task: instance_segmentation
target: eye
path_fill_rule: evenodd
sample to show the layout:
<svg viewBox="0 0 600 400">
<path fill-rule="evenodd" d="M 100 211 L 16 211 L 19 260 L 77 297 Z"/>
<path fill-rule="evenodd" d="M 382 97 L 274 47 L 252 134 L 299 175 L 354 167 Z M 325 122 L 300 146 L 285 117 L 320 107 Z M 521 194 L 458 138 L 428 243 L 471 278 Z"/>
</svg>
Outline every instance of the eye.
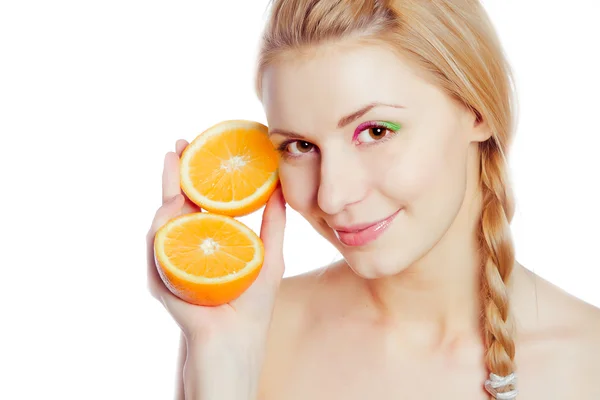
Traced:
<svg viewBox="0 0 600 400">
<path fill-rule="evenodd" d="M 315 146 L 312 144 L 308 142 L 304 141 L 295 141 L 291 142 L 286 145 L 286 149 L 289 153 L 294 154 L 302 154 L 311 152 L 311 150 L 313 150 Z"/>
<path fill-rule="evenodd" d="M 393 137 L 401 128 L 400 124 L 389 122 L 376 122 L 370 121 L 362 124 L 356 129 L 353 141 L 358 141 L 358 143 L 366 143 L 383 142 Z"/>
<path fill-rule="evenodd" d="M 360 132 L 356 137 L 357 140 L 362 143 L 378 141 L 386 137 L 388 133 L 388 129 L 382 126 L 374 126 L 366 129 Z"/>
</svg>

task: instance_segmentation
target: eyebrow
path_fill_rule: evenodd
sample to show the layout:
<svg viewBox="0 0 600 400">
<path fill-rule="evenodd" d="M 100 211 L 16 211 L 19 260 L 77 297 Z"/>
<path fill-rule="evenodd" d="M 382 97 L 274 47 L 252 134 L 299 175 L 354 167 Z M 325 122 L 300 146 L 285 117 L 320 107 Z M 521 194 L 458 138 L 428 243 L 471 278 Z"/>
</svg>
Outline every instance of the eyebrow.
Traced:
<svg viewBox="0 0 600 400">
<path fill-rule="evenodd" d="M 338 123 L 337 127 L 338 129 L 342 128 L 361 117 L 375 107 L 380 106 L 390 107 L 397 108 L 405 108 L 404 106 L 379 102 L 372 102 L 353 112 L 348 115 L 341 118 Z M 291 131 L 279 129 L 273 129 L 269 131 L 269 136 L 276 134 L 283 135 L 283 136 L 303 139 L 306 138 L 302 135 Z"/>
</svg>

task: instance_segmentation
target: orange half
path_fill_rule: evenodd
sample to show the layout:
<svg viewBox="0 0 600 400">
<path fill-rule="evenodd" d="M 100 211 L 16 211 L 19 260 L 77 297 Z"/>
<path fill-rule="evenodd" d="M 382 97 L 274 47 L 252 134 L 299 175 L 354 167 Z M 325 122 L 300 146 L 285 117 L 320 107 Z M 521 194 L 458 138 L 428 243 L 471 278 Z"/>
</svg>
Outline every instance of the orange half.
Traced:
<svg viewBox="0 0 600 400">
<path fill-rule="evenodd" d="M 182 153 L 180 162 L 181 188 L 190 200 L 209 212 L 232 216 L 242 216 L 257 210 L 264 205 L 278 184 L 278 156 L 276 150 L 268 137 L 268 128 L 261 123 L 245 120 L 227 120 L 210 127 L 193 140 Z"/>
<path fill-rule="evenodd" d="M 264 248 L 261 240 L 249 227 L 231 217 L 211 213 L 199 212 L 180 216 L 171 220 L 159 229 L 155 236 L 154 249 L 156 265 L 162 280 L 171 292 L 183 300 L 196 305 L 213 306 L 224 304 L 236 299 L 254 282 L 260 271 L 264 258 Z"/>
</svg>

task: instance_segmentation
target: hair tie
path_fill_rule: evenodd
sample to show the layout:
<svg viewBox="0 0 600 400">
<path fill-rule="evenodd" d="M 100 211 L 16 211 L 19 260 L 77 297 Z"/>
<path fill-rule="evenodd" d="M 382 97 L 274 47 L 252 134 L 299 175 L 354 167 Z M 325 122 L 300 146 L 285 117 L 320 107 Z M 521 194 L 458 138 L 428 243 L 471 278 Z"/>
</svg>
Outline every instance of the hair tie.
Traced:
<svg viewBox="0 0 600 400">
<path fill-rule="evenodd" d="M 514 372 L 504 377 L 497 375 L 493 373 L 490 373 L 490 379 L 485 381 L 485 388 L 495 399 L 500 400 L 515 400 L 518 393 L 517 389 L 507 392 L 503 393 L 499 393 L 496 389 L 507 386 L 512 384 L 515 388 L 517 383 L 517 378 Z"/>
</svg>

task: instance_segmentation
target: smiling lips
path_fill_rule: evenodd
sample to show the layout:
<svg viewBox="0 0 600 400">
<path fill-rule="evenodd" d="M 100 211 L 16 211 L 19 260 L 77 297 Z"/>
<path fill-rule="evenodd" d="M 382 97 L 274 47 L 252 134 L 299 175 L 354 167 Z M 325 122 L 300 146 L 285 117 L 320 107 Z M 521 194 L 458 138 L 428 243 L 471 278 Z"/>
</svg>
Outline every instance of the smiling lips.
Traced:
<svg viewBox="0 0 600 400">
<path fill-rule="evenodd" d="M 361 246 L 373 241 L 379 237 L 387 228 L 401 210 L 400 209 L 388 217 L 382 220 L 372 223 L 363 224 L 346 227 L 337 227 L 333 228 L 337 238 L 345 245 L 350 246 Z"/>
</svg>

